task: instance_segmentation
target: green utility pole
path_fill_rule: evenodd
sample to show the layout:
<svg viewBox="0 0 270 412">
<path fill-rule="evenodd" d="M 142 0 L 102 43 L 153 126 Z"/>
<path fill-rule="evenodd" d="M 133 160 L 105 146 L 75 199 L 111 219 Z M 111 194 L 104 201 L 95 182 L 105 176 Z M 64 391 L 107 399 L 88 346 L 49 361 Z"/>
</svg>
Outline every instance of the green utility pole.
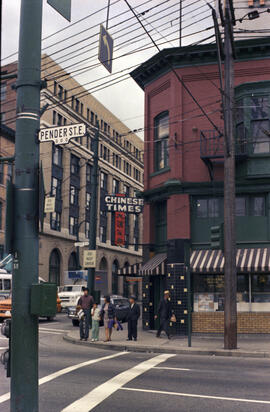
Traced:
<svg viewBox="0 0 270 412">
<path fill-rule="evenodd" d="M 93 176 L 91 184 L 92 191 L 91 191 L 90 214 L 90 227 L 89 246 L 89 250 L 96 250 L 97 221 L 97 206 L 98 184 L 98 169 L 99 147 L 99 123 L 97 122 L 93 144 Z M 95 268 L 88 268 L 88 275 L 87 286 L 89 289 L 89 294 L 93 295 L 95 287 Z"/>
<path fill-rule="evenodd" d="M 38 316 L 30 315 L 30 297 L 31 285 L 38 282 L 38 187 L 39 149 L 37 138 L 40 122 L 41 54 L 42 8 L 43 0 L 21 0 L 18 70 L 18 79 L 16 84 L 17 92 L 17 109 L 15 152 L 15 186 L 14 219 L 14 264 L 12 294 L 12 326 L 11 349 L 11 412 L 19 411 L 38 412 Z"/>
<path fill-rule="evenodd" d="M 225 75 L 224 104 L 224 130 L 225 134 L 224 155 L 224 254 L 225 262 L 224 285 L 224 349 L 237 349 L 237 314 L 236 291 L 237 282 L 236 265 L 236 245 L 235 222 L 235 151 L 234 128 L 233 114 L 234 102 L 234 79 L 233 46 L 232 7 L 232 2 L 227 0 L 225 4 L 224 55 L 225 53 L 225 63 L 224 67 Z"/>
</svg>

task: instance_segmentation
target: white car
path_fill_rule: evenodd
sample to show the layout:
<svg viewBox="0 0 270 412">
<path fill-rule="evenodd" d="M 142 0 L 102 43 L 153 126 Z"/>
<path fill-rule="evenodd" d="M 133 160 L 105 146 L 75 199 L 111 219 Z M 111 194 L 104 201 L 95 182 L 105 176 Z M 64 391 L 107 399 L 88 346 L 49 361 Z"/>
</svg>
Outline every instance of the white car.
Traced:
<svg viewBox="0 0 270 412">
<path fill-rule="evenodd" d="M 68 307 L 77 306 L 78 301 L 81 296 L 83 295 L 83 291 L 86 286 L 87 285 L 66 285 L 62 287 L 61 287 L 58 293 L 58 295 L 61 301 L 61 305 L 63 309 L 67 309 Z"/>
</svg>

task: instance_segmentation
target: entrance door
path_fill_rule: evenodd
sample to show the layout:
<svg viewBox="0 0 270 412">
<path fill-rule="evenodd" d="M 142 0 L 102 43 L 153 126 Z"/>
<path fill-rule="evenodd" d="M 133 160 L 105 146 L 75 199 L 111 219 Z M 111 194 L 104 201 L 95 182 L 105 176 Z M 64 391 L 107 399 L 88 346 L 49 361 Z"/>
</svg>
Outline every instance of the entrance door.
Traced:
<svg viewBox="0 0 270 412">
<path fill-rule="evenodd" d="M 154 318 L 155 314 L 157 314 L 159 303 L 163 296 L 163 293 L 166 288 L 166 280 L 165 276 L 159 276 L 155 275 L 150 277 L 150 302 L 152 302 L 152 306 L 150 309 L 150 329 L 152 329 L 156 330 L 159 328 L 160 322 L 159 318 L 155 319 Z"/>
</svg>

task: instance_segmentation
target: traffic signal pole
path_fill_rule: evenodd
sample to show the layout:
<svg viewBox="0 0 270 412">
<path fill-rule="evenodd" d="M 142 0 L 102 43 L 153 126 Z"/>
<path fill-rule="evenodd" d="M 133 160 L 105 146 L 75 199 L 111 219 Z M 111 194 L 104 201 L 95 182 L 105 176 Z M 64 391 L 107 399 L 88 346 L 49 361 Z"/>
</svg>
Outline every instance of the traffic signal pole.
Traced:
<svg viewBox="0 0 270 412">
<path fill-rule="evenodd" d="M 17 117 L 16 124 L 15 157 L 14 248 L 14 263 L 12 293 L 12 326 L 11 349 L 11 412 L 19 411 L 38 412 L 38 317 L 30 314 L 30 299 L 31 285 L 38 282 L 38 181 L 39 159 L 39 148 L 37 140 L 37 133 L 40 124 L 41 54 L 42 8 L 42 0 L 21 0 L 19 48 L 17 90 Z"/>
<path fill-rule="evenodd" d="M 225 67 L 224 65 L 225 75 L 224 102 L 225 106 L 224 115 L 224 133 L 225 137 L 224 152 L 224 251 L 225 265 L 224 288 L 225 301 L 224 302 L 224 349 L 237 349 L 237 315 L 236 292 L 237 281 L 236 266 L 236 246 L 235 223 L 235 150 L 234 127 L 233 115 L 234 103 L 234 78 L 233 55 L 233 34 L 231 12 L 228 0 L 225 2 L 225 20 L 224 41 Z"/>
<path fill-rule="evenodd" d="M 96 250 L 97 221 L 97 207 L 98 185 L 98 168 L 99 146 L 99 123 L 97 122 L 93 144 L 93 173 L 91 185 L 92 191 L 91 191 L 90 214 L 90 227 L 89 246 L 89 250 Z M 92 296 L 95 288 L 95 268 L 88 268 L 88 275 L 87 286 Z"/>
</svg>

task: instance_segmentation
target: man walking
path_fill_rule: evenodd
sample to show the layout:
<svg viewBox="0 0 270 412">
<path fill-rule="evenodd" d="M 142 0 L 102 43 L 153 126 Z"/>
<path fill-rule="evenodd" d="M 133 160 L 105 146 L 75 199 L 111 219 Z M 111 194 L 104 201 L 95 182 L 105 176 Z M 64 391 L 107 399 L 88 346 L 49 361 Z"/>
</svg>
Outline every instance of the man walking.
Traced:
<svg viewBox="0 0 270 412">
<path fill-rule="evenodd" d="M 162 331 L 163 330 L 164 330 L 169 340 L 171 337 L 169 333 L 169 322 L 172 315 L 172 308 L 171 303 L 169 299 L 170 295 L 168 290 L 167 290 L 165 291 L 164 292 L 164 297 L 160 302 L 158 308 L 158 315 L 154 315 L 156 320 L 159 314 L 160 322 L 160 326 L 157 332 L 156 336 L 159 338 Z"/>
<path fill-rule="evenodd" d="M 93 297 L 89 294 L 89 290 L 86 286 L 86 288 L 84 288 L 84 293 L 80 298 L 78 302 L 78 307 L 83 310 L 84 314 L 84 315 L 80 320 L 80 340 L 85 340 L 86 342 L 89 336 L 89 328 L 91 312 L 91 309 L 93 305 L 94 301 Z"/>
<path fill-rule="evenodd" d="M 140 309 L 139 305 L 135 302 L 136 298 L 136 297 L 132 295 L 129 300 L 130 304 L 129 306 L 128 319 L 128 338 L 127 340 L 131 341 L 133 337 L 135 342 L 136 340 L 137 342 L 137 323 L 140 316 Z"/>
</svg>

